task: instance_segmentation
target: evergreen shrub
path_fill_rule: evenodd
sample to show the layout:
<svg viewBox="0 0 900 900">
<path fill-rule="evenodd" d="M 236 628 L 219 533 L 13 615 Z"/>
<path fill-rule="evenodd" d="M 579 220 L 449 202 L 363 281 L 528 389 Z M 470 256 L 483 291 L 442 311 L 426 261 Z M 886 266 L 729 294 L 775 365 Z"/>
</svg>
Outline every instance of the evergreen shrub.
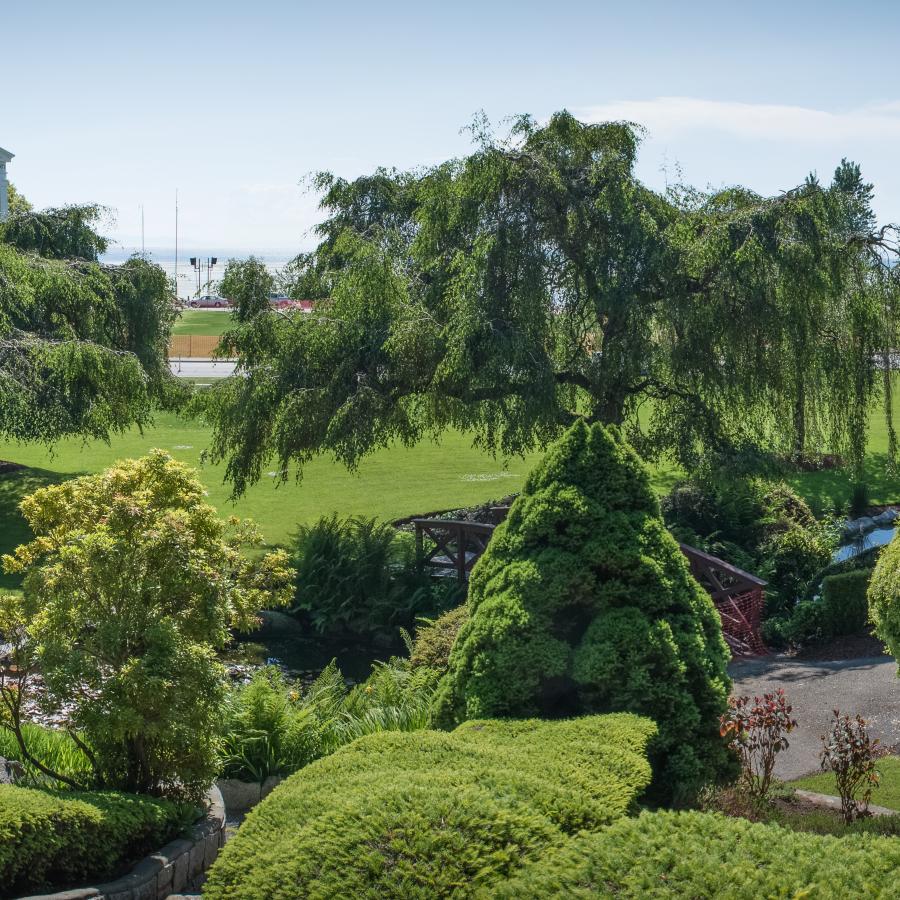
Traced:
<svg viewBox="0 0 900 900">
<path fill-rule="evenodd" d="M 558 844 L 539 860 L 528 863 L 515 878 L 496 887 L 491 896 L 505 898 L 591 897 L 612 896 L 619 898 L 682 897 L 691 898 L 814 897 L 818 900 L 897 896 L 896 870 L 900 864 L 900 843 L 895 838 L 853 834 L 841 838 L 803 833 L 713 813 L 660 811 L 620 820 L 600 832 L 581 835 L 566 843 Z"/>
<path fill-rule="evenodd" d="M 872 574 L 868 589 L 869 616 L 876 634 L 884 643 L 891 654 L 900 659 L 900 543 L 895 539 L 882 551 Z"/>
<path fill-rule="evenodd" d="M 192 818 L 193 807 L 156 798 L 109 792 L 95 793 L 53 792 L 0 784 L 0 897 L 13 897 L 54 884 L 66 885 L 75 882 L 110 877 L 120 864 L 132 861 L 172 840 Z"/>
<path fill-rule="evenodd" d="M 721 623 L 710 597 L 692 577 L 685 558 L 663 522 L 646 468 L 616 429 L 578 422 L 555 444 L 529 476 L 522 491 L 471 574 L 468 604 L 469 616 L 453 647 L 448 671 L 438 690 L 435 721 L 446 726 L 472 718 L 539 716 L 549 718 L 626 710 L 652 718 L 660 728 L 651 756 L 657 764 L 657 787 L 662 795 L 685 799 L 706 782 L 732 773 L 734 763 L 718 733 L 719 716 L 725 712 L 730 683 L 726 670 L 730 655 L 721 633 Z"/>
<path fill-rule="evenodd" d="M 297 900 L 308 897 L 409 897 L 472 896 L 512 875 L 526 860 L 536 860 L 567 835 L 603 827 L 629 812 L 652 776 L 644 751 L 656 728 L 648 720 L 626 714 L 561 721 L 470 722 L 453 732 L 387 732 L 363 738 L 297 772 L 254 809 L 213 866 L 203 892 L 207 900 Z"/>
<path fill-rule="evenodd" d="M 436 619 L 417 629 L 410 660 L 413 667 L 428 667 L 444 673 L 448 669 L 451 650 L 461 627 L 468 617 L 468 607 L 464 604 L 445 613 Z"/>
</svg>

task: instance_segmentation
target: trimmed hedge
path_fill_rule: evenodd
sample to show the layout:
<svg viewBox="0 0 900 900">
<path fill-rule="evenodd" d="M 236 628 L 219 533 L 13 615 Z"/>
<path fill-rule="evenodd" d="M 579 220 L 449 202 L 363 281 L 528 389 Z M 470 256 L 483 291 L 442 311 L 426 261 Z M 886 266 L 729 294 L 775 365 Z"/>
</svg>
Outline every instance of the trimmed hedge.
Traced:
<svg viewBox="0 0 900 900">
<path fill-rule="evenodd" d="M 388 732 L 365 737 L 296 773 L 253 810 L 212 868 L 203 895 L 210 900 L 297 900 L 308 897 L 404 897 L 471 896 L 514 874 L 526 860 L 535 860 L 568 835 L 605 826 L 630 811 L 652 776 L 644 751 L 656 728 L 651 721 L 627 714 L 562 721 L 470 722 L 453 732 Z"/>
<path fill-rule="evenodd" d="M 582 835 L 558 845 L 506 883 L 496 886 L 490 895 L 503 898 L 588 897 L 646 898 L 671 896 L 697 898 L 814 897 L 818 900 L 898 896 L 897 871 L 900 866 L 900 842 L 896 838 L 855 835 L 840 838 L 807 834 L 710 813 L 684 812 L 657 812 L 619 821 L 599 833 Z"/>
<path fill-rule="evenodd" d="M 823 630 L 831 636 L 854 634 L 863 630 L 868 622 L 868 606 L 867 591 L 873 569 L 857 569 L 841 574 L 827 576 L 822 582 Z"/>
<path fill-rule="evenodd" d="M 189 823 L 193 807 L 161 799 L 110 792 L 83 793 L 46 791 L 0 784 L 0 897 L 10 897 L 54 885 L 64 885 L 111 875 L 120 864 L 134 860 L 171 840 Z"/>
<path fill-rule="evenodd" d="M 783 622 L 778 629 L 779 636 L 795 644 L 808 644 L 840 636 L 856 634 L 864 630 L 869 620 L 869 609 L 867 591 L 873 569 L 853 569 L 845 572 L 827 576 L 821 581 L 821 596 L 814 599 L 804 599 L 797 603 L 789 619 Z"/>
<path fill-rule="evenodd" d="M 658 798 L 685 800 L 705 783 L 732 774 L 734 763 L 719 734 L 718 717 L 725 711 L 731 683 L 726 670 L 731 656 L 722 636 L 721 621 L 709 596 L 690 574 L 688 563 L 663 522 L 646 467 L 616 428 L 577 422 L 555 443 L 528 477 L 523 490 L 472 571 L 468 601 L 469 617 L 459 632 L 435 701 L 435 722 L 448 727 L 471 718 L 541 716 L 546 718 L 626 711 L 653 718 L 660 730 L 652 751 Z"/>
</svg>

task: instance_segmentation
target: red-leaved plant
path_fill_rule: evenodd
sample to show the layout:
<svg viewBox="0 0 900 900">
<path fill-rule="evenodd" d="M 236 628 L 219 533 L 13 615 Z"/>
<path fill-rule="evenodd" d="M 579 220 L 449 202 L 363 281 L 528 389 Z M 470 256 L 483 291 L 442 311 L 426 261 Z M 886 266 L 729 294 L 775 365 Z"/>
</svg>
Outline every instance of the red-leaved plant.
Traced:
<svg viewBox="0 0 900 900">
<path fill-rule="evenodd" d="M 739 757 L 741 765 L 740 784 L 753 799 L 766 797 L 772 782 L 776 755 L 789 746 L 786 735 L 796 727 L 797 723 L 791 716 L 792 708 L 787 702 L 783 689 L 779 688 L 773 693 L 753 698 L 752 704 L 749 697 L 730 697 L 728 711 L 720 718 L 720 734 L 726 739 L 729 746 Z"/>
<path fill-rule="evenodd" d="M 871 738 L 868 733 L 865 720 L 857 714 L 853 719 L 848 714 L 842 715 L 835 708 L 830 733 L 822 736 L 821 768 L 826 771 L 831 771 L 835 774 L 836 784 L 841 800 L 841 808 L 844 821 L 849 823 L 859 816 L 867 813 L 872 790 L 879 782 L 879 775 L 875 767 L 876 760 L 883 755 L 879 740 Z"/>
</svg>

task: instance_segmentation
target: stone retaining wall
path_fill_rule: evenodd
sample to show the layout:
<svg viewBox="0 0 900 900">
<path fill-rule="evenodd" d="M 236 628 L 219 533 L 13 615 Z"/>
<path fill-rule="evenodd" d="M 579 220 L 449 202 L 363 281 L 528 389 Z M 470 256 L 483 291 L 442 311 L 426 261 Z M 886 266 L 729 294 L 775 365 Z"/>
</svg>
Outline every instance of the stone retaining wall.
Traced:
<svg viewBox="0 0 900 900">
<path fill-rule="evenodd" d="M 214 862 L 224 841 L 225 809 L 220 791 L 214 786 L 207 795 L 208 810 L 204 819 L 192 827 L 187 837 L 175 840 L 141 860 L 130 873 L 111 882 L 48 894 L 31 896 L 22 900 L 132 900 L 161 900 L 182 891 Z"/>
</svg>

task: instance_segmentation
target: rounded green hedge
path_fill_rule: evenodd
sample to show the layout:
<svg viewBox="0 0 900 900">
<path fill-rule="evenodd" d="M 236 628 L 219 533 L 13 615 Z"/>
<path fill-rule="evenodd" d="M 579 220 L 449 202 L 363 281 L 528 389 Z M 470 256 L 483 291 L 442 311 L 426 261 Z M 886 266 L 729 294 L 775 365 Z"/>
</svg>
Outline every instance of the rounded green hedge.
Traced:
<svg viewBox="0 0 900 900">
<path fill-rule="evenodd" d="M 629 812 L 652 776 L 644 751 L 656 728 L 649 720 L 623 714 L 566 721 L 470 722 L 454 732 L 386 732 L 361 739 L 293 775 L 252 812 L 212 868 L 203 895 L 210 900 L 297 900 L 301 898 L 470 896 L 511 876 L 528 859 L 536 859 L 569 834 L 604 826 Z"/>
<path fill-rule="evenodd" d="M 719 716 L 725 711 L 730 684 L 726 669 L 730 655 L 721 633 L 721 621 L 709 596 L 691 575 L 685 557 L 664 525 L 646 468 L 616 429 L 577 422 L 550 450 L 529 476 L 522 491 L 472 572 L 468 602 L 469 616 L 459 632 L 436 701 L 435 720 L 444 727 L 470 718 L 537 716 L 549 718 L 626 710 L 654 719 L 661 732 L 653 750 L 660 796 L 680 798 L 692 794 L 704 783 L 730 773 L 734 765 L 719 734 Z"/>
<path fill-rule="evenodd" d="M 731 900 L 762 897 L 805 897 L 823 900 L 854 898 L 898 897 L 897 870 L 900 865 L 900 842 L 896 838 L 856 835 L 839 838 L 802 833 L 710 813 L 684 812 L 656 812 L 618 821 L 607 829 L 558 844 L 508 882 L 496 886 L 490 895 L 502 898 L 572 898 L 606 896 L 625 898 L 680 897 Z"/>
<path fill-rule="evenodd" d="M 895 537 L 882 552 L 875 567 L 869 582 L 868 593 L 869 616 L 874 626 L 876 634 L 885 644 L 890 653 L 900 659 L 900 542 Z"/>
<path fill-rule="evenodd" d="M 12 897 L 53 885 L 66 885 L 110 876 L 121 863 L 132 861 L 163 845 L 176 836 L 191 818 L 192 807 L 155 798 L 110 792 L 83 793 L 46 791 L 0 784 L 0 898 Z"/>
</svg>

